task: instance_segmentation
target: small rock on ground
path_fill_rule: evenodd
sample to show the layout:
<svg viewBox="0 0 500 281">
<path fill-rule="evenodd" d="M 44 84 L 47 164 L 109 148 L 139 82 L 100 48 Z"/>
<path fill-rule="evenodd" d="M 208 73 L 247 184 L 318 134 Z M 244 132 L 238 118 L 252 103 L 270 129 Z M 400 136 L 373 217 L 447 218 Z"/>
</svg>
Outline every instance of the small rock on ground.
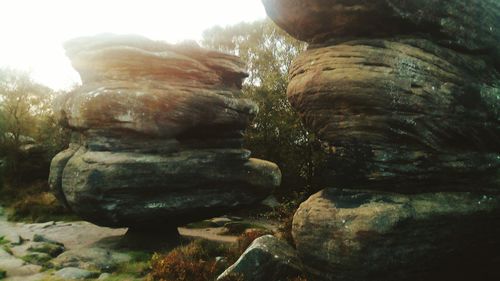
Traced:
<svg viewBox="0 0 500 281">
<path fill-rule="evenodd" d="M 288 280 L 302 274 L 302 265 L 294 248 L 285 242 L 271 235 L 265 235 L 255 240 L 235 263 L 220 275 L 216 280 L 221 280 L 233 274 L 242 275 L 245 281 L 275 281 Z"/>
</svg>

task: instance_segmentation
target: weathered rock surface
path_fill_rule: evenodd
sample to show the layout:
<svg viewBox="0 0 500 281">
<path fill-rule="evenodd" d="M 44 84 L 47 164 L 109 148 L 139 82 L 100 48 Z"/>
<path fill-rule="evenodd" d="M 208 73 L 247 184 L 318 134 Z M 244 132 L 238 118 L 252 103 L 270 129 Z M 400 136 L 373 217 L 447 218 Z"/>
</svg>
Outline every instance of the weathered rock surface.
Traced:
<svg viewBox="0 0 500 281">
<path fill-rule="evenodd" d="M 369 38 L 382 38 L 394 36 L 424 36 L 444 45 L 469 52 L 486 53 L 494 54 L 496 61 L 500 62 L 500 4 L 497 0 L 472 1 L 452 0 L 447 1 L 425 0 L 376 0 L 370 1 L 354 0 L 263 0 L 268 15 L 282 28 L 296 38 L 312 43 L 332 43 L 356 37 Z"/>
<path fill-rule="evenodd" d="M 216 280 L 222 280 L 231 274 L 242 276 L 243 280 L 248 281 L 286 281 L 298 276 L 302 273 L 302 265 L 295 250 L 285 242 L 271 235 L 267 235 L 256 239 L 248 248 L 237 261 L 219 276 Z"/>
<path fill-rule="evenodd" d="M 151 41 L 137 36 L 102 36 L 76 39 L 66 43 L 65 47 L 74 67 L 81 75 L 83 86 L 61 102 L 64 119 L 69 127 L 80 130 L 105 130 L 108 134 L 113 131 L 128 130 L 150 136 L 171 137 L 186 134 L 218 136 L 220 132 L 242 131 L 258 110 L 256 104 L 241 97 L 241 81 L 246 75 L 243 64 L 237 57 L 203 49 L 197 46 L 173 45 Z"/>
<path fill-rule="evenodd" d="M 288 89 L 288 96 L 292 105 L 301 115 L 305 125 L 336 150 L 333 156 L 332 170 L 337 184 L 364 188 L 389 189 L 401 192 L 414 192 L 430 190 L 455 190 L 500 189 L 500 75 L 482 59 L 437 46 L 428 40 L 414 39 L 384 40 L 380 39 L 360 40 L 309 50 L 298 56 L 290 73 L 291 79 Z"/>
<path fill-rule="evenodd" d="M 498 266 L 500 260 L 500 243 L 497 238 L 500 233 L 500 197 L 495 195 L 464 193 L 435 193 L 412 195 L 403 195 L 327 189 L 314 195 L 301 205 L 294 217 L 293 226 L 293 235 L 300 257 L 311 276 L 311 280 L 493 280 L 500 277 Z"/>
<path fill-rule="evenodd" d="M 97 247 L 89 247 L 85 248 L 72 250 L 63 253 L 51 261 L 51 264 L 56 268 L 74 267 L 91 271 L 99 271 L 110 272 L 116 269 L 118 265 L 129 262 L 131 259 L 130 255 L 118 251 Z"/>
<path fill-rule="evenodd" d="M 54 275 L 60 278 L 67 280 L 82 280 L 86 279 L 95 278 L 99 276 L 99 273 L 87 271 L 88 270 L 78 269 L 80 268 L 67 267 L 69 268 L 64 268 L 54 273 Z"/>
<path fill-rule="evenodd" d="M 103 36 L 75 39 L 66 44 L 67 53 L 82 78 L 83 86 L 58 101 L 61 122 L 74 131 L 73 144 L 53 159 L 49 181 L 51 187 L 61 202 L 86 219 L 97 224 L 115 227 L 160 227 L 171 228 L 191 222 L 216 216 L 229 209 L 256 203 L 263 199 L 280 183 L 281 175 L 277 165 L 266 161 L 250 158 L 250 152 L 242 149 L 243 131 L 258 111 L 256 104 L 241 97 L 241 82 L 246 75 L 242 63 L 237 57 L 203 49 L 194 45 L 171 45 L 135 36 Z"/>
<path fill-rule="evenodd" d="M 249 150 L 234 149 L 182 151 L 166 155 L 145 154 L 124 152 L 92 151 L 82 148 L 71 159 L 66 166 L 61 180 L 66 200 L 73 210 L 86 219 L 98 224 L 116 227 L 125 226 L 145 227 L 164 223 L 179 225 L 203 219 L 214 214 L 219 214 L 232 207 L 253 204 L 256 198 L 264 198 L 269 192 L 269 187 L 279 185 L 279 172 L 275 165 L 265 161 L 249 158 Z"/>
<path fill-rule="evenodd" d="M 0 269 L 6 272 L 6 277 L 12 277 L 25 276 L 34 275 L 40 272 L 42 268 L 41 266 L 26 263 L 26 262 L 8 253 L 2 248 L 0 248 Z"/>
<path fill-rule="evenodd" d="M 292 105 L 300 114 L 305 125 L 323 141 L 331 156 L 328 165 L 330 174 L 324 179 L 335 187 L 372 191 L 342 191 L 327 189 L 313 196 L 300 206 L 293 219 L 293 235 L 299 255 L 311 280 L 481 280 L 499 280 L 500 246 L 496 238 L 500 231 L 500 44 L 500 2 L 493 0 L 478 1 L 392 0 L 355 1 L 333 0 L 263 0 L 269 15 L 279 26 L 296 38 L 310 43 L 309 49 L 298 57 L 292 66 L 287 94 Z M 387 191 L 398 193 L 375 193 Z"/>
<path fill-rule="evenodd" d="M 31 252 L 44 253 L 50 255 L 51 257 L 55 257 L 64 252 L 65 249 L 64 246 L 59 244 L 46 242 L 32 242 L 27 250 Z"/>
</svg>

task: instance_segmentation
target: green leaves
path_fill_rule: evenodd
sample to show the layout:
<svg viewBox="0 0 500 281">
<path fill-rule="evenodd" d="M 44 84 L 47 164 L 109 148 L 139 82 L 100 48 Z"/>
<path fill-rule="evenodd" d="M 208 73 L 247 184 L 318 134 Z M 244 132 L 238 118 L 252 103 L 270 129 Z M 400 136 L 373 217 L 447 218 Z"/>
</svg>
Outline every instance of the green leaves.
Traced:
<svg viewBox="0 0 500 281">
<path fill-rule="evenodd" d="M 20 179 L 27 179 L 26 175 L 32 175 L 37 174 L 45 177 L 48 170 L 46 166 L 55 152 L 65 146 L 65 137 L 55 119 L 52 107 L 52 103 L 56 95 L 54 91 L 33 81 L 29 73 L 10 69 L 0 69 L 0 158 L 5 158 L 5 174 L 15 186 Z M 35 145 L 42 154 L 38 153 L 43 159 L 35 159 L 31 149 L 27 149 L 27 145 Z M 33 169 L 39 170 L 36 173 Z"/>
</svg>

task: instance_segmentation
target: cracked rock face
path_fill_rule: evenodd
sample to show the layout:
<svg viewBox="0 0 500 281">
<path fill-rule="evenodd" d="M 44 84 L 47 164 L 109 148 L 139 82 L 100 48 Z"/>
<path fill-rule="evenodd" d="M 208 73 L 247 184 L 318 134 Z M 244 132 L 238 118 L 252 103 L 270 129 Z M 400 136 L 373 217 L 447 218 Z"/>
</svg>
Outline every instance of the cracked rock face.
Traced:
<svg viewBox="0 0 500 281">
<path fill-rule="evenodd" d="M 75 132 L 70 147 L 53 158 L 49 181 L 52 189 L 60 200 L 83 218 L 100 225 L 116 227 L 173 227 L 193 221 L 215 216 L 230 209 L 252 204 L 263 199 L 280 184 L 281 173 L 275 164 L 262 160 L 250 158 L 250 152 L 242 148 L 242 132 L 258 111 L 256 104 L 241 97 L 241 82 L 246 75 L 242 63 L 237 57 L 203 49 L 194 45 L 170 45 L 136 36 L 101 35 L 93 37 L 75 39 L 65 45 L 69 57 L 82 78 L 83 86 L 60 99 L 58 104 L 61 122 Z"/>
</svg>

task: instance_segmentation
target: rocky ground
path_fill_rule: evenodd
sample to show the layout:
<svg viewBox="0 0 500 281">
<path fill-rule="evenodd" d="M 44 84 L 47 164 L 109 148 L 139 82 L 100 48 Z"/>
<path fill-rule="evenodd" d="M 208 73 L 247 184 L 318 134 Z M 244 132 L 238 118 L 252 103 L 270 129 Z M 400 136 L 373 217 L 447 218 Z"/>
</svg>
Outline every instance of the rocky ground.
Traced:
<svg viewBox="0 0 500 281">
<path fill-rule="evenodd" d="M 100 280 L 113 280 L 115 271 L 122 265 L 133 262 L 137 255 L 148 256 L 146 252 L 136 249 L 131 250 L 124 246 L 117 247 L 117 243 L 122 242 L 127 229 L 123 228 L 119 229 L 100 227 L 84 221 L 35 223 L 31 224 L 25 223 L 16 223 L 8 222 L 0 206 L 0 238 L 0 272 L 0 279 L 8 281 L 65 280 L 83 279 Z M 236 236 L 221 234 L 225 229 L 223 225 L 236 219 L 222 218 L 211 219 L 210 225 L 191 228 L 178 228 L 182 237 L 199 238 L 229 243 L 236 242 Z"/>
</svg>

